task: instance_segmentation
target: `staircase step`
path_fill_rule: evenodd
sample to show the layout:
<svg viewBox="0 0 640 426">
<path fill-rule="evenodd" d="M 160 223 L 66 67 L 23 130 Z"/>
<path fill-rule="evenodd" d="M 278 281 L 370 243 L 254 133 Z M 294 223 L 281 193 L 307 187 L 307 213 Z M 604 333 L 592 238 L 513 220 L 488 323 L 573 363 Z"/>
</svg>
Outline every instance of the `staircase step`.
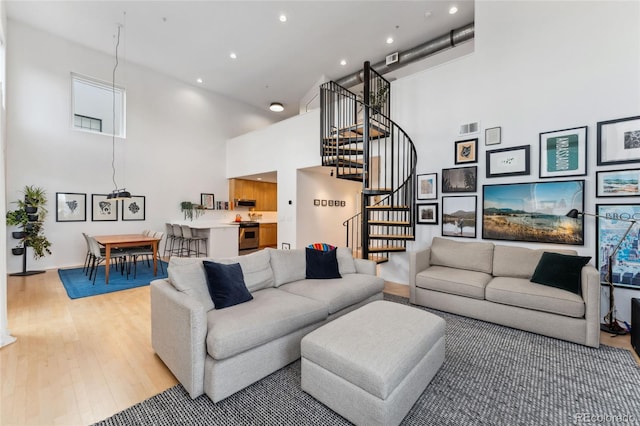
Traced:
<svg viewBox="0 0 640 426">
<path fill-rule="evenodd" d="M 364 151 L 361 147 L 353 146 L 344 146 L 346 145 L 336 147 L 336 146 L 323 145 L 323 155 L 337 155 L 335 154 L 342 155 L 363 155 Z"/>
<path fill-rule="evenodd" d="M 324 137 L 322 141 L 324 145 L 332 145 L 337 146 L 348 144 L 356 143 L 363 144 L 363 135 L 353 132 L 344 135 L 339 135 Z"/>
<path fill-rule="evenodd" d="M 397 252 L 405 252 L 406 248 L 405 247 L 397 246 L 378 246 L 376 247 L 369 247 L 369 252 L 372 253 Z"/>
<path fill-rule="evenodd" d="M 373 261 L 377 264 L 385 263 L 389 261 L 389 258 L 385 256 L 381 256 L 378 254 L 370 254 L 368 258 L 369 260 Z"/>
<path fill-rule="evenodd" d="M 395 221 L 375 220 L 371 220 L 367 223 L 370 225 L 383 226 L 411 226 L 411 222 L 409 221 Z"/>
<path fill-rule="evenodd" d="M 362 192 L 366 195 L 387 195 L 392 193 L 392 188 L 365 188 Z"/>
<path fill-rule="evenodd" d="M 358 182 L 362 182 L 364 176 L 360 173 L 352 173 L 354 174 L 346 173 L 340 173 L 338 172 L 335 176 L 341 179 L 350 180 Z"/>
<path fill-rule="evenodd" d="M 325 158 L 325 162 L 332 163 L 342 163 L 357 164 L 359 168 L 364 166 L 364 159 L 360 156 L 333 155 L 323 157 Z"/>
<path fill-rule="evenodd" d="M 370 239 L 387 240 L 415 240 L 415 236 L 414 235 L 406 234 L 370 234 L 369 237 Z"/>
<path fill-rule="evenodd" d="M 409 207 L 407 206 L 401 206 L 395 205 L 397 206 L 387 205 L 373 205 L 371 206 L 367 206 L 366 209 L 370 211 L 409 211 Z"/>
</svg>

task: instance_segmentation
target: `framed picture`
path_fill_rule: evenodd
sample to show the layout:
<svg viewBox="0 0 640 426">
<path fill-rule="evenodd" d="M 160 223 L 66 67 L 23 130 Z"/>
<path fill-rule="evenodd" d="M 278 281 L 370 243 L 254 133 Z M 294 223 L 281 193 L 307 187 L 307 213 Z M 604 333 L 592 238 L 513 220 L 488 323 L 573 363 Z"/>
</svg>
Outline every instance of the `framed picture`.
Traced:
<svg viewBox="0 0 640 426">
<path fill-rule="evenodd" d="M 122 221 L 141 221 L 145 220 L 145 196 L 131 196 L 131 198 L 122 201 Z"/>
<path fill-rule="evenodd" d="M 597 165 L 602 165 L 632 163 L 640 162 L 640 116 L 634 116 L 625 118 L 600 122 L 597 123 Z"/>
<path fill-rule="evenodd" d="M 201 193 L 201 201 L 200 203 L 205 209 L 210 210 L 214 210 L 215 208 L 215 199 L 214 194 L 205 193 Z"/>
<path fill-rule="evenodd" d="M 530 175 L 530 145 L 525 145 L 516 147 L 493 150 L 486 152 L 486 178 L 521 175 Z"/>
<path fill-rule="evenodd" d="M 477 182 L 477 166 L 472 166 L 468 167 L 443 169 L 442 170 L 442 192 L 445 193 L 470 192 L 476 192 Z"/>
<path fill-rule="evenodd" d="M 314 206 L 320 206 L 320 200 L 318 199 L 314 199 Z"/>
<path fill-rule="evenodd" d="M 621 197 L 636 196 L 640 195 L 640 188 L 639 184 L 640 178 L 640 169 L 630 169 L 628 170 L 600 171 L 596 172 L 596 197 Z"/>
<path fill-rule="evenodd" d="M 79 222 L 86 221 L 86 194 L 82 193 L 68 193 L 56 192 L 56 222 Z"/>
<path fill-rule="evenodd" d="M 573 180 L 571 181 L 546 181 L 542 182 L 490 185 L 483 185 L 482 238 L 487 239 L 580 245 L 584 245 L 583 221 L 569 218 L 565 215 L 572 209 L 576 209 L 580 212 L 584 211 L 584 180 Z"/>
<path fill-rule="evenodd" d="M 423 174 L 417 176 L 417 199 L 422 200 L 437 199 L 437 173 L 431 173 L 429 174 Z"/>
<path fill-rule="evenodd" d="M 92 221 L 118 221 L 118 202 L 115 200 L 108 200 L 106 194 L 92 194 Z"/>
<path fill-rule="evenodd" d="M 601 283 L 607 283 L 607 274 L 609 266 L 609 257 L 629 227 L 630 223 L 614 219 L 619 218 L 629 220 L 640 220 L 640 204 L 596 204 L 596 213 L 601 218 L 596 218 L 597 238 L 596 263 L 600 273 Z M 612 284 L 616 286 L 640 289 L 640 262 L 638 262 L 637 240 L 638 236 L 638 224 L 636 224 L 621 244 L 613 259 L 612 274 Z"/>
<path fill-rule="evenodd" d="M 587 126 L 541 133 L 539 137 L 540 149 L 539 178 L 552 178 L 574 176 L 583 176 L 587 174 Z"/>
<path fill-rule="evenodd" d="M 494 128 L 489 128 L 485 129 L 485 145 L 490 146 L 488 145 L 493 145 L 500 144 L 501 142 L 501 127 L 492 127 Z"/>
<path fill-rule="evenodd" d="M 455 164 L 476 163 L 477 161 L 477 145 L 478 139 L 472 139 L 457 141 L 455 143 Z"/>
<path fill-rule="evenodd" d="M 450 196 L 442 197 L 442 235 L 447 236 L 476 238 L 477 195 L 471 196 Z"/>
<path fill-rule="evenodd" d="M 416 204 L 417 214 L 417 224 L 438 224 L 438 203 L 430 203 L 428 204 Z"/>
<path fill-rule="evenodd" d="M 334 200 L 328 200 L 328 205 L 329 207 L 333 207 L 334 205 Z"/>
</svg>

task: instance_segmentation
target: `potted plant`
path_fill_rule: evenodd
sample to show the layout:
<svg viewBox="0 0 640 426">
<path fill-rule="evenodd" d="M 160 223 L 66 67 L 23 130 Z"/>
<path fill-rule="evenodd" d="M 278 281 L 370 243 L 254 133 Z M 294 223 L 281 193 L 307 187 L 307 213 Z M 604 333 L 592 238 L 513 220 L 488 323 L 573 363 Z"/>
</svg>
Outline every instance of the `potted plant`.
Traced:
<svg viewBox="0 0 640 426">
<path fill-rule="evenodd" d="M 12 254 L 15 255 L 23 255 L 25 250 L 24 247 L 20 246 L 15 246 L 17 247 L 12 248 Z"/>
<path fill-rule="evenodd" d="M 44 220 L 48 212 L 46 208 L 47 199 L 46 192 L 43 188 L 28 185 L 23 189 L 24 199 L 17 202 L 19 209 L 24 209 L 28 215 L 35 215 L 37 212 L 36 218 L 31 218 L 32 221 Z"/>
<path fill-rule="evenodd" d="M 189 201 L 185 201 L 181 202 L 181 211 L 183 212 L 185 219 L 193 220 L 193 203 Z"/>
<path fill-rule="evenodd" d="M 34 258 L 36 259 L 44 257 L 47 254 L 51 254 L 50 248 L 51 244 L 45 236 L 36 234 L 30 236 L 28 235 L 25 239 L 25 246 L 30 247 L 33 249 Z"/>
</svg>

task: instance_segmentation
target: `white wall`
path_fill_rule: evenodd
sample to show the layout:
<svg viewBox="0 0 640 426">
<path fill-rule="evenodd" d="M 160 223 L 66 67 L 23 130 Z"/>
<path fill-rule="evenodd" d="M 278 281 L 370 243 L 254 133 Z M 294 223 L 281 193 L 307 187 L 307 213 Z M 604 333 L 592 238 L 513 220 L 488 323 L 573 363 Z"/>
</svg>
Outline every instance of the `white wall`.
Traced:
<svg viewBox="0 0 640 426">
<path fill-rule="evenodd" d="M 362 189 L 362 183 L 337 178 L 329 176 L 329 168 L 320 168 L 321 172 L 302 170 L 298 171 L 297 188 L 297 247 L 305 247 L 310 244 L 320 242 L 343 247 L 346 241 L 346 228 L 342 223 L 353 216 L 359 211 L 360 193 Z M 329 206 L 328 200 L 346 201 L 344 207 Z M 314 200 L 327 200 L 327 206 L 314 206 Z"/>
<path fill-rule="evenodd" d="M 408 133 L 417 144 L 418 158 L 418 174 L 437 172 L 441 178 L 441 168 L 454 167 L 453 146 L 460 124 L 479 120 L 482 128 L 502 126 L 502 143 L 490 149 L 526 145 L 531 145 L 531 176 L 485 179 L 485 149 L 482 130 L 479 143 L 478 166 L 478 210 L 481 210 L 482 184 L 490 184 L 538 181 L 539 133 L 588 125 L 588 176 L 575 179 L 586 179 L 585 211 L 594 212 L 596 203 L 608 203 L 611 199 L 595 199 L 595 170 L 623 169 L 629 167 L 596 167 L 596 122 L 639 115 L 640 109 L 640 2 L 576 2 L 476 1 L 476 27 L 475 52 L 459 59 L 394 82 L 392 88 L 393 117 Z M 408 282 L 406 256 L 400 256 L 380 269 L 384 277 L 393 281 Z M 585 220 L 585 246 L 568 246 L 583 255 L 596 257 L 596 230 L 593 218 Z M 617 288 L 615 292 L 619 319 L 630 320 L 630 297 L 640 297 L 640 292 Z M 414 249 L 428 246 L 433 237 L 441 235 L 440 226 L 422 226 L 418 227 Z M 608 302 L 608 290 L 602 288 L 603 313 Z M 637 199 L 615 199 L 615 203 L 637 203 Z M 544 248 L 542 244 L 514 243 L 535 248 Z M 481 227 L 477 227 L 477 239 L 481 239 Z"/>
<path fill-rule="evenodd" d="M 114 60 L 112 56 L 93 51 L 10 20 L 8 28 L 7 151 L 7 207 L 14 208 L 10 202 L 21 197 L 20 190 L 26 185 L 42 186 L 48 193 L 50 214 L 45 224 L 45 233 L 51 242 L 53 255 L 37 261 L 29 255 L 28 263 L 31 270 L 82 264 L 86 248 L 80 232 L 97 234 L 137 232 L 144 228 L 163 230 L 166 220 L 182 218 L 179 205 L 182 200 L 199 201 L 201 193 L 214 193 L 217 200 L 228 200 L 225 143 L 228 139 L 272 123 L 268 113 L 184 83 L 121 59 L 122 80 L 115 81 L 127 89 L 127 139 L 116 139 L 116 180 L 120 188 L 124 186 L 135 195 L 146 195 L 146 220 L 142 222 L 91 222 L 91 193 L 105 194 L 113 189 L 111 165 L 112 137 L 71 130 L 71 102 L 70 73 L 74 72 L 110 82 Z M 55 221 L 55 192 L 87 193 L 87 222 L 59 223 Z M 9 272 L 21 270 L 20 258 L 9 254 L 7 258 Z M 5 248 L 15 246 L 15 241 L 8 240 Z"/>
</svg>

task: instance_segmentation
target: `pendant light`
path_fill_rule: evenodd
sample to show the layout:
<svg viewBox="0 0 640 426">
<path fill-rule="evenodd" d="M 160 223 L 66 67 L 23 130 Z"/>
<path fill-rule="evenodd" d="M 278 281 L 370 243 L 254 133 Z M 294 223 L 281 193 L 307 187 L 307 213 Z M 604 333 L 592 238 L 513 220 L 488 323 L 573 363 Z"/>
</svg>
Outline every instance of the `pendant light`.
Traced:
<svg viewBox="0 0 640 426">
<path fill-rule="evenodd" d="M 126 188 L 119 189 L 115 178 L 116 174 L 115 163 L 115 143 L 116 121 L 116 95 L 115 86 L 116 72 L 119 63 L 118 58 L 118 49 L 120 42 L 121 25 L 117 24 L 117 37 L 115 49 L 115 63 L 112 75 L 112 110 L 113 114 L 112 131 L 112 179 L 114 187 L 113 191 L 107 195 L 107 200 L 122 200 L 131 198 L 130 192 L 126 190 Z"/>
</svg>

